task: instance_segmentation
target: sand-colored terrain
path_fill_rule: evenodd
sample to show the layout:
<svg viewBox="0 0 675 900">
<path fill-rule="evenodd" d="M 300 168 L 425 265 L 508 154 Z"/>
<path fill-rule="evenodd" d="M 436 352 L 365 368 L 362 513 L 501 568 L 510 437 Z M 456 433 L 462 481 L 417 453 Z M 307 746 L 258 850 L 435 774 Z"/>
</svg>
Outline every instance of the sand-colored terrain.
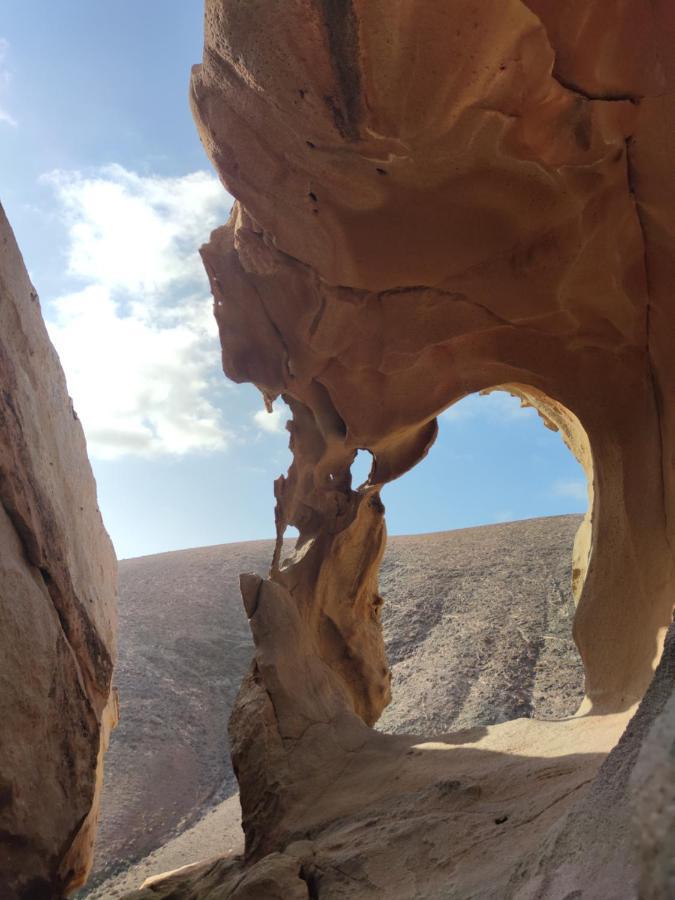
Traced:
<svg viewBox="0 0 675 900">
<path fill-rule="evenodd" d="M 120 897 L 148 877 L 240 846 L 239 805 L 227 750 L 227 717 L 253 649 L 238 590 L 238 575 L 245 570 L 265 574 L 273 543 L 260 541 L 183 551 L 121 561 L 120 656 L 117 672 L 122 717 L 109 749 L 95 869 L 88 896 L 94 898 Z M 438 733 L 522 717 L 553 718 L 573 713 L 582 696 L 582 668 L 571 637 L 570 561 L 573 539 L 580 517 L 565 516 L 426 535 L 390 538 L 381 574 L 384 631 L 393 672 L 393 700 L 377 726 L 389 732 Z"/>
</svg>

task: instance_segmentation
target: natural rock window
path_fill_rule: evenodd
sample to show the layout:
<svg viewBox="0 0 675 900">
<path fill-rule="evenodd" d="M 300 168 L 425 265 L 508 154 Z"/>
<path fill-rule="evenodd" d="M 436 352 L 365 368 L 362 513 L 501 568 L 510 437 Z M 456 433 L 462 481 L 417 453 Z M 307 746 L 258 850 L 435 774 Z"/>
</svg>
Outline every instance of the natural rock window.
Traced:
<svg viewBox="0 0 675 900">
<path fill-rule="evenodd" d="M 502 391 L 483 397 L 471 395 L 439 418 L 439 442 L 446 431 L 444 447 L 434 446 L 413 471 L 383 490 L 387 521 L 400 523 L 413 501 L 421 511 L 433 513 L 433 527 L 420 529 L 418 516 L 415 530 L 431 532 L 400 540 L 390 532 L 380 574 L 380 588 L 385 599 L 382 614 L 388 660 L 392 671 L 392 700 L 377 725 L 378 730 L 406 733 L 440 734 L 479 724 L 491 724 L 524 716 L 549 720 L 574 715 L 583 697 L 583 667 L 571 633 L 575 607 L 572 593 L 573 547 L 584 516 L 578 514 L 539 519 L 529 513 L 530 521 L 445 532 L 459 510 L 445 507 L 462 504 L 464 495 L 456 499 L 438 483 L 444 476 L 462 489 L 463 469 L 472 472 L 466 490 L 481 504 L 481 472 L 489 481 L 489 502 L 494 510 L 509 506 L 514 489 L 543 493 L 556 485 L 550 467 L 557 463 L 578 493 L 589 494 L 585 475 L 558 433 L 551 433 L 534 410 L 521 407 L 522 401 Z M 481 438 L 480 465 L 472 465 L 470 454 Z M 388 594 L 404 595 L 394 607 L 385 601 Z M 406 494 L 396 488 L 415 479 L 414 487 Z M 433 465 L 429 475 L 414 479 L 419 469 Z M 538 463 L 539 477 L 532 480 L 533 459 Z M 588 506 L 576 498 L 571 508 Z M 514 457 L 514 447 L 521 447 L 521 458 Z M 514 486 L 503 485 L 508 476 L 514 479 Z M 503 454 L 511 460 L 507 471 Z"/>
<path fill-rule="evenodd" d="M 216 301 L 226 375 L 256 384 L 270 401 L 281 393 L 291 407 L 292 468 L 275 483 L 277 534 L 294 524 L 299 533 L 296 552 L 283 560 L 280 544 L 267 579 L 243 576 L 242 591 L 256 646 L 255 665 L 239 696 L 230 727 L 243 807 L 248 890 L 268 876 L 272 852 L 296 894 L 346 891 L 358 896 L 411 897 L 423 881 L 430 896 L 452 883 L 456 895 L 513 896 L 527 880 L 532 897 L 570 892 L 537 885 L 542 838 L 594 776 L 650 682 L 674 608 L 673 491 L 671 467 L 673 371 L 671 200 L 672 166 L 663 152 L 673 133 L 670 25 L 667 14 L 638 4 L 607 16 L 585 4 L 465 3 L 308 3 L 267 12 L 264 43 L 252 38 L 256 12 L 217 0 L 207 3 L 206 53 L 193 75 L 192 102 L 201 137 L 224 182 L 239 201 L 228 224 L 215 232 L 202 252 Z M 582 527 L 574 548 L 575 638 L 586 674 L 582 714 L 559 722 L 518 719 L 443 739 L 407 738 L 371 730 L 390 700 L 390 673 L 380 628 L 384 600 L 377 580 L 385 544 L 384 510 L 378 491 L 416 466 L 434 443 L 438 413 L 465 395 L 499 386 L 518 393 L 559 428 L 590 476 L 592 447 L 593 522 Z M 362 447 L 376 460 L 368 486 L 353 491 L 349 467 Z M 412 873 L 410 855 L 426 862 Z"/>
</svg>

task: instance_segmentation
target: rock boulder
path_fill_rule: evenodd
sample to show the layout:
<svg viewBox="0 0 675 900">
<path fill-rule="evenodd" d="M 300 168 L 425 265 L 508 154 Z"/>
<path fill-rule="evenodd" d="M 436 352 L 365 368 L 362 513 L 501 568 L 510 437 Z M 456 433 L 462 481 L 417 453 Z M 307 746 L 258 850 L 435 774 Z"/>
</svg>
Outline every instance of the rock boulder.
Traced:
<svg viewBox="0 0 675 900">
<path fill-rule="evenodd" d="M 83 433 L 70 399 L 59 360 L 47 334 L 38 301 L 6 217 L 0 207 L 0 720 L 0 895 L 4 898 L 54 898 L 83 883 L 90 867 L 102 774 L 102 760 L 116 716 L 116 699 L 111 689 L 115 644 L 116 559 L 97 505 L 95 484 L 88 461 Z"/>
</svg>

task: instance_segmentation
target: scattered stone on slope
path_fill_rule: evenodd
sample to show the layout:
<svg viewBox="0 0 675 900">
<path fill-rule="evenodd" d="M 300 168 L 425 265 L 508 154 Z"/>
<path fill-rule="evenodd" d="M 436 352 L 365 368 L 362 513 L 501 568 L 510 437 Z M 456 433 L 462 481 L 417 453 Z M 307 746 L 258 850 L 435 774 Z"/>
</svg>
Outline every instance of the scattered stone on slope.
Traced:
<svg viewBox="0 0 675 900">
<path fill-rule="evenodd" d="M 583 670 L 572 639 L 571 548 L 580 517 L 567 516 L 456 531 L 445 541 L 424 536 L 406 538 L 406 554 L 393 552 L 401 539 L 391 539 L 381 568 L 380 587 L 385 600 L 382 616 L 387 652 L 393 675 L 392 700 L 376 726 L 383 731 L 432 734 L 525 717 L 560 718 L 575 713 L 583 697 Z"/>
</svg>

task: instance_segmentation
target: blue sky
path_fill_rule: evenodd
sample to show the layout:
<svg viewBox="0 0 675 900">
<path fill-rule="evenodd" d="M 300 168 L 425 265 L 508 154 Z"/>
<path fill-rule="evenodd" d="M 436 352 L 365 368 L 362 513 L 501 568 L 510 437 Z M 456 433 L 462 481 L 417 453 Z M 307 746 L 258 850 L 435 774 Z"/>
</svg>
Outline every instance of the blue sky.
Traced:
<svg viewBox="0 0 675 900">
<path fill-rule="evenodd" d="M 222 375 L 207 283 L 196 249 L 226 217 L 231 200 L 217 181 L 198 141 L 187 103 L 189 67 L 201 59 L 202 0 L 116 0 L 115 4 L 80 0 L 7 0 L 0 26 L 0 197 L 19 241 L 86 432 L 104 517 L 120 558 L 173 549 L 272 536 L 273 528 L 272 480 L 290 463 L 282 409 L 269 417 L 255 388 L 230 384 Z M 383 492 L 390 534 L 425 532 L 585 509 L 584 475 L 558 435 L 548 432 L 534 412 L 502 393 L 468 398 L 440 417 L 440 438 L 423 464 Z M 367 471 L 367 461 L 358 461 L 361 474 Z"/>
</svg>

